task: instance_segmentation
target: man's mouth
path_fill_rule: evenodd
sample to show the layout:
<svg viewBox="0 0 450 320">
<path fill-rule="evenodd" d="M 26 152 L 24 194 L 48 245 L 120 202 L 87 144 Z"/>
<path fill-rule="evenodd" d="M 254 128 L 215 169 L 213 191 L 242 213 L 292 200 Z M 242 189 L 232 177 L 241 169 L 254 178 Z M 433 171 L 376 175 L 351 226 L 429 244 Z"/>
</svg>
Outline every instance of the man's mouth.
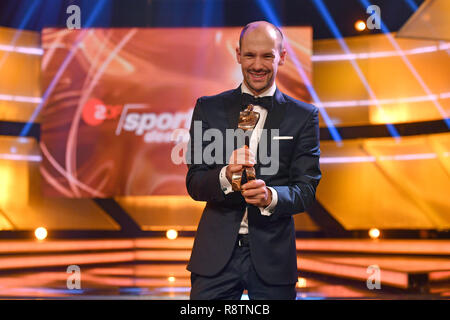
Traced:
<svg viewBox="0 0 450 320">
<path fill-rule="evenodd" d="M 263 72 L 248 71 L 252 79 L 252 80 L 256 81 L 260 81 L 265 79 L 265 78 L 268 73 L 268 72 L 265 71 Z"/>
</svg>

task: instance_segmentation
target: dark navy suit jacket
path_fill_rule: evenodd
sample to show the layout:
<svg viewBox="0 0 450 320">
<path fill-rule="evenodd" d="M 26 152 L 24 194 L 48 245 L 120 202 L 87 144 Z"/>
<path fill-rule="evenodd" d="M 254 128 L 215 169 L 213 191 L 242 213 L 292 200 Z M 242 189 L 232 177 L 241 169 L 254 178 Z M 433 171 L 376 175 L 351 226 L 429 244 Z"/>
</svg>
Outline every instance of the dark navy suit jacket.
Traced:
<svg viewBox="0 0 450 320">
<path fill-rule="evenodd" d="M 319 129 L 318 110 L 315 106 L 294 99 L 284 94 L 277 89 L 274 95 L 273 107 L 266 117 L 264 129 L 279 129 L 279 136 L 293 136 L 290 140 L 279 140 L 279 167 L 278 173 L 271 175 L 261 175 L 262 164 L 255 164 L 257 177 L 276 190 L 278 195 L 278 202 L 271 216 L 261 215 L 259 208 L 246 203 L 240 192 L 234 192 L 224 195 L 219 180 L 219 171 L 227 164 L 230 154 L 226 154 L 224 145 L 223 158 L 220 163 L 206 164 L 189 164 L 199 150 L 192 147 L 199 142 L 202 150 L 211 142 L 205 141 L 195 141 L 193 121 L 202 121 L 202 130 L 213 128 L 219 129 L 226 138 L 225 129 L 237 129 L 239 113 L 242 108 L 241 101 L 241 87 L 213 96 L 199 98 L 193 112 L 190 134 L 191 138 L 187 151 L 188 169 L 186 180 L 187 191 L 194 200 L 207 201 L 198 226 L 189 264 L 187 270 L 203 276 L 214 276 L 224 268 L 231 256 L 236 243 L 240 226 L 246 207 L 248 207 L 248 218 L 250 249 L 252 262 L 259 276 L 268 283 L 275 285 L 291 284 L 297 282 L 297 263 L 295 230 L 293 215 L 305 211 L 315 200 L 315 192 L 321 177 L 319 162 L 320 151 L 319 144 Z M 265 141 L 270 154 L 270 141 Z"/>
</svg>

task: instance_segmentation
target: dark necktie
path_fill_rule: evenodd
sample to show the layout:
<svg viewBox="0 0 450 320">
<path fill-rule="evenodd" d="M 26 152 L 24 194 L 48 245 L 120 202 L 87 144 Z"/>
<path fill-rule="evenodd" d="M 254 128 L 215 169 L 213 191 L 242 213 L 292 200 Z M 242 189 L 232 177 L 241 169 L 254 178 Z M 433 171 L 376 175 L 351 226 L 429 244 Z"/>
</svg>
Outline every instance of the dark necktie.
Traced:
<svg viewBox="0 0 450 320">
<path fill-rule="evenodd" d="M 257 105 L 262 107 L 268 110 L 268 113 L 271 109 L 273 104 L 273 98 L 272 96 L 268 96 L 262 97 L 257 98 L 252 95 L 243 92 L 242 96 L 242 100 L 243 108 L 245 108 L 250 104 Z"/>
</svg>

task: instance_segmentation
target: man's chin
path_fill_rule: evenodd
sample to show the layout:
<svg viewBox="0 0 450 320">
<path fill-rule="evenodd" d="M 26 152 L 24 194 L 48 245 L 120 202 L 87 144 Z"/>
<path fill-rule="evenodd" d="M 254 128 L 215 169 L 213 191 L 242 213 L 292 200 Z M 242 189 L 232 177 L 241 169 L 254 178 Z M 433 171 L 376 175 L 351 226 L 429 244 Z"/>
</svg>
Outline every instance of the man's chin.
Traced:
<svg viewBox="0 0 450 320">
<path fill-rule="evenodd" d="M 249 82 L 251 83 L 247 83 L 247 86 L 253 91 L 259 93 L 261 93 L 267 89 L 268 89 L 269 85 L 268 83 L 253 83 Z"/>
</svg>

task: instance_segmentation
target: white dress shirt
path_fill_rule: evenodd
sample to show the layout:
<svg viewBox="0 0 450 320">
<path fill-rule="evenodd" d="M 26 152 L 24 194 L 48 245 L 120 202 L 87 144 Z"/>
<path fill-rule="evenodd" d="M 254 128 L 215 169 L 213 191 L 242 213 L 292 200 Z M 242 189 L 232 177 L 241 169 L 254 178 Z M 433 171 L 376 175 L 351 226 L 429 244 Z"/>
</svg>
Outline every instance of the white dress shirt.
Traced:
<svg viewBox="0 0 450 320">
<path fill-rule="evenodd" d="M 257 156 L 257 147 L 259 142 L 266 118 L 267 114 L 267 109 L 257 105 L 255 105 L 253 110 L 260 113 L 260 118 L 256 126 L 251 135 L 250 140 L 249 149 Z M 259 207 L 260 211 L 262 215 L 270 216 L 277 203 L 278 199 L 277 193 L 274 188 L 268 187 L 272 193 L 272 202 L 266 207 Z M 222 168 L 219 174 L 219 178 L 222 189 L 225 195 L 233 192 L 231 184 L 226 177 L 226 166 Z M 248 211 L 246 207 L 246 209 L 240 227 L 239 234 L 248 234 Z M 261 94 L 255 97 L 273 96 L 276 90 L 276 86 L 275 81 L 272 86 Z M 243 81 L 241 87 L 241 91 L 248 94 L 253 95 Z"/>
</svg>

